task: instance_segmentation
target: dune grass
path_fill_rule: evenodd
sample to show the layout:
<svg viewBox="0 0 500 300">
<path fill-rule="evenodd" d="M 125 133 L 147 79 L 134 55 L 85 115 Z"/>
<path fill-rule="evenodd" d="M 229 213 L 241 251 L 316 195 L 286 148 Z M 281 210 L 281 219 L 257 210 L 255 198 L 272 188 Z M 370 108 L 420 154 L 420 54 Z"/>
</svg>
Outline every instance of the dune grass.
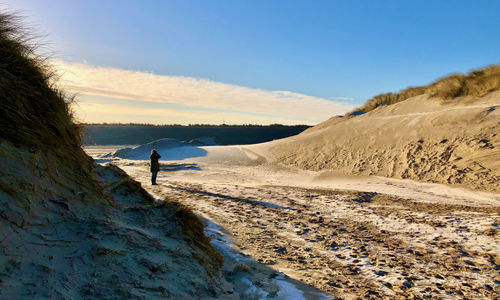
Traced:
<svg viewBox="0 0 500 300">
<path fill-rule="evenodd" d="M 200 249 L 204 252 L 204 256 L 196 254 L 194 255 L 200 262 L 206 266 L 211 274 L 215 274 L 222 266 L 223 262 L 223 257 L 217 251 L 210 242 L 210 239 L 204 233 L 205 226 L 202 221 L 190 208 L 183 204 L 176 201 L 169 201 L 168 198 L 165 202 L 175 209 L 175 216 L 181 224 L 186 237 L 186 241 L 192 245 Z"/>
<path fill-rule="evenodd" d="M 22 29 L 18 17 L 3 13 L 0 14 L 0 137 L 19 146 L 27 146 L 37 148 L 56 148 L 67 147 L 74 148 L 80 146 L 81 138 L 81 126 L 74 124 L 70 106 L 73 99 L 54 86 L 54 75 L 45 59 L 34 53 L 38 45 L 28 31 Z"/>
<path fill-rule="evenodd" d="M 354 111 L 370 111 L 382 105 L 389 105 L 400 102 L 413 97 L 425 94 L 438 99 L 444 102 L 448 102 L 459 97 L 468 96 L 474 98 L 478 98 L 496 90 L 500 89 L 500 65 L 497 64 L 469 72 L 468 74 L 454 74 L 441 78 L 426 86 L 410 87 L 397 93 L 387 93 L 378 95 L 372 98 L 361 107 Z"/>
</svg>

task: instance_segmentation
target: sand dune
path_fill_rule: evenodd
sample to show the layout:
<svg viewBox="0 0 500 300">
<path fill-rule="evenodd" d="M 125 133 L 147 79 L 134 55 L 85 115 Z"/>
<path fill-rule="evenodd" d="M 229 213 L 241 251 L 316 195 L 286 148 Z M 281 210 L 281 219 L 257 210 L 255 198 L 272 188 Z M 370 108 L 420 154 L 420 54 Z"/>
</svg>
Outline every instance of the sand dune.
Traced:
<svg viewBox="0 0 500 300">
<path fill-rule="evenodd" d="M 438 100 L 429 98 L 425 95 L 415 97 L 399 103 L 378 108 L 363 115 L 346 118 L 335 117 L 306 131 L 300 135 L 266 144 L 273 157 L 273 161 L 309 170 L 329 170 L 332 175 L 371 175 L 459 185 L 479 190 L 500 192 L 500 91 L 489 94 L 471 103 L 465 98 L 442 105 Z"/>
<path fill-rule="evenodd" d="M 203 226 L 194 215 L 192 219 L 174 203 L 156 203 L 141 187 L 122 171 L 115 167 L 95 166 L 87 179 L 74 171 L 75 165 L 71 162 L 62 163 L 57 156 L 42 152 L 30 153 L 24 149 L 15 148 L 3 140 L 0 146 L 0 209 L 0 299 L 39 298 L 168 298 L 197 299 L 200 295 L 211 296 L 224 291 L 221 286 L 224 281 L 219 272 L 221 258 L 203 236 Z"/>
</svg>

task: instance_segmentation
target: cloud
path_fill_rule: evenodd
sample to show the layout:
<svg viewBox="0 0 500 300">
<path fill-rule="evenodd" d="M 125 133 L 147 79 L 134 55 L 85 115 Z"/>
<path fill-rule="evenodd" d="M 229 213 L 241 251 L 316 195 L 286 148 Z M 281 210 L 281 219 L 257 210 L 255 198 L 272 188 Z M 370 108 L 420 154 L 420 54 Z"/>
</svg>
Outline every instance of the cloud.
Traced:
<svg viewBox="0 0 500 300">
<path fill-rule="evenodd" d="M 181 106 L 186 110 L 190 108 L 199 110 L 204 109 L 212 110 L 211 116 L 224 114 L 226 122 L 235 118 L 246 117 L 263 124 L 271 120 L 276 123 L 293 120 L 301 123 L 314 124 L 327 119 L 333 115 L 344 114 L 355 106 L 326 99 L 288 91 L 270 91 L 245 87 L 190 77 L 158 75 L 149 72 L 125 70 L 114 68 L 95 66 L 84 63 L 67 62 L 62 60 L 56 60 L 52 63 L 61 75 L 60 83 L 64 89 L 86 95 L 88 102 L 91 96 L 99 96 L 117 99 L 140 101 L 147 103 L 154 103 L 173 104 Z M 137 114 L 152 113 L 156 111 L 145 108 L 136 108 Z M 213 110 L 218 110 L 219 114 L 214 113 Z"/>
<path fill-rule="evenodd" d="M 263 124 L 269 124 L 278 123 L 291 125 L 296 124 L 303 124 L 303 120 L 293 119 L 283 119 L 279 117 L 269 116 L 253 116 L 243 113 L 228 113 L 205 111 L 198 111 L 194 112 L 159 108 L 144 108 L 138 109 L 134 107 L 124 104 L 94 103 L 90 102 L 81 102 L 76 104 L 77 119 L 90 123 L 110 122 L 125 123 L 143 123 L 166 124 L 207 124 L 212 123 L 219 124 L 223 122 L 230 124 L 255 124 L 259 122 Z"/>
</svg>

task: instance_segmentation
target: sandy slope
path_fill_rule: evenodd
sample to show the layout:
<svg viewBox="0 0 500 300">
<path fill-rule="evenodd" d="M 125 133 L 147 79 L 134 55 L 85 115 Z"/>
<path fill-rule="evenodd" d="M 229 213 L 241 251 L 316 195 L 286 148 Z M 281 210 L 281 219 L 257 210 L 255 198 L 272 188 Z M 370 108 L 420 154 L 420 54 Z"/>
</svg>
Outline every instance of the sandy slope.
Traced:
<svg viewBox="0 0 500 300">
<path fill-rule="evenodd" d="M 270 164 L 266 144 L 253 146 L 203 147 L 207 154 L 177 161 L 163 161 L 158 186 L 148 186 L 149 172 L 145 161 L 119 159 L 114 162 L 122 167 L 158 198 L 173 198 L 187 204 L 200 214 L 216 223 L 228 233 L 242 252 L 278 271 L 318 288 L 330 295 L 347 299 L 388 297 L 401 298 L 429 296 L 435 298 L 493 298 L 499 291 L 500 245 L 498 225 L 500 221 L 500 195 L 478 192 L 443 185 L 377 177 L 353 178 L 336 178 L 325 172 L 307 171 Z M 255 285 L 266 283 L 257 277 L 252 280 Z M 310 293 L 306 298 L 315 299 Z"/>
<path fill-rule="evenodd" d="M 210 245 L 208 240 L 195 234 L 203 235 L 203 224 L 172 203 L 156 203 L 141 187 L 122 171 L 114 167 L 93 166 L 91 173 L 82 174 L 82 166 L 49 152 L 41 151 L 30 152 L 26 147 L 17 148 L 0 139 L 0 299 L 196 299 L 224 294 L 231 289 L 219 272 L 220 257 Z"/>
<path fill-rule="evenodd" d="M 353 175 L 375 175 L 387 177 L 413 179 L 422 181 L 455 184 L 486 191 L 500 191 L 500 92 L 494 92 L 472 103 L 467 102 L 467 99 L 457 100 L 450 104 L 441 104 L 437 101 L 426 96 L 418 96 L 396 104 L 379 108 L 366 114 L 344 120 L 335 117 L 296 136 L 267 144 L 274 156 L 275 161 L 309 170 L 330 170 L 332 174 Z"/>
</svg>

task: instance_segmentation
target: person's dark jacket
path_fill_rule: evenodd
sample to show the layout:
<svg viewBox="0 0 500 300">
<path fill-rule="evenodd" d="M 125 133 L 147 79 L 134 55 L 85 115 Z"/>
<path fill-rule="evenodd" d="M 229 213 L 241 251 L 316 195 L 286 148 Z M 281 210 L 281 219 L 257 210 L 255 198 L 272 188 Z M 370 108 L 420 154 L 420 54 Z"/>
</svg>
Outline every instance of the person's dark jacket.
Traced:
<svg viewBox="0 0 500 300">
<path fill-rule="evenodd" d="M 158 153 L 154 152 L 155 153 L 152 153 L 150 157 L 151 161 L 151 172 L 158 172 L 160 169 L 159 161 L 158 161 L 161 157 Z"/>
</svg>

